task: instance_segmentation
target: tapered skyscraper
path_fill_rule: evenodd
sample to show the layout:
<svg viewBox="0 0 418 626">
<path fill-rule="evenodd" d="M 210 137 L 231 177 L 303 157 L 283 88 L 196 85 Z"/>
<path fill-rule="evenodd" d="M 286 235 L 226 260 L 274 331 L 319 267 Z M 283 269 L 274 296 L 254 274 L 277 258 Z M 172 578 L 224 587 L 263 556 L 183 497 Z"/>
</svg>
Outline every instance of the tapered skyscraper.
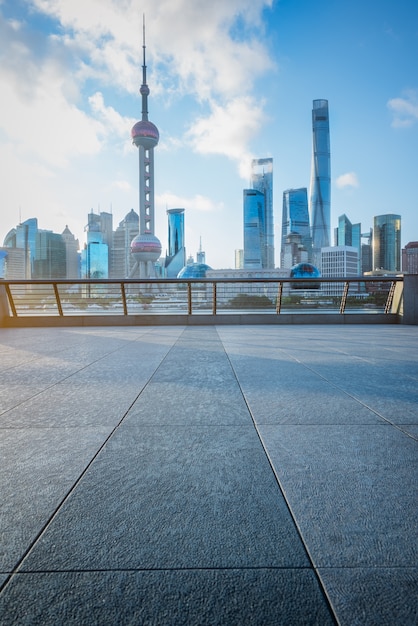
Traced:
<svg viewBox="0 0 418 626">
<path fill-rule="evenodd" d="M 320 268 L 321 258 L 320 249 L 330 245 L 330 189 L 331 185 L 330 172 L 330 146 L 328 100 L 313 100 L 312 118 L 313 144 L 310 189 L 310 207 L 312 238 L 312 262 Z"/>
<path fill-rule="evenodd" d="M 133 126 L 131 134 L 133 144 L 138 147 L 139 155 L 139 235 L 132 240 L 131 251 L 135 258 L 136 262 L 132 275 L 139 268 L 139 278 L 150 278 L 155 276 L 155 263 L 161 255 L 161 243 L 154 233 L 154 148 L 158 145 L 159 137 L 159 132 L 156 126 L 148 120 L 148 96 L 150 91 L 146 81 L 145 38 L 145 22 L 143 28 L 143 64 L 142 69 L 143 79 L 140 91 L 142 99 L 142 119 Z"/>
</svg>

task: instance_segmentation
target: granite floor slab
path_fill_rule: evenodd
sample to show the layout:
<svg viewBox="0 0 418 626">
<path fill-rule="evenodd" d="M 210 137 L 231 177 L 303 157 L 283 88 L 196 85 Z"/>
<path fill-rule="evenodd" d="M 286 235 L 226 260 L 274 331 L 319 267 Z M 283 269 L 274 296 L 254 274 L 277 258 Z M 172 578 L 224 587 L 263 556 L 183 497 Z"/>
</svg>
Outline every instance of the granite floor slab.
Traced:
<svg viewBox="0 0 418 626">
<path fill-rule="evenodd" d="M 2 542 L 0 610 L 1 624 L 236 624 L 330 624 L 372 626 L 417 626 L 417 561 L 416 516 L 418 336 L 417 327 L 381 326 L 304 327 L 260 326 L 22 329 L 0 329 L 0 354 L 7 383 L 0 382 L 5 397 L 0 413 L 0 444 L 2 453 L 0 527 Z"/>
</svg>

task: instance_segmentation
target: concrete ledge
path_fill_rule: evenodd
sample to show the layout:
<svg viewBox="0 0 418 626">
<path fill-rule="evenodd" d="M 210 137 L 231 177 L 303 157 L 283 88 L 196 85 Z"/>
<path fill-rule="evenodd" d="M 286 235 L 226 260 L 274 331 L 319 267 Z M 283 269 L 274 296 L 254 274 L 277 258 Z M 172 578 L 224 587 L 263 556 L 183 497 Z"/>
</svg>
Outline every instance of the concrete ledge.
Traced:
<svg viewBox="0 0 418 626">
<path fill-rule="evenodd" d="M 396 314 L 370 313 L 349 314 L 325 313 L 312 314 L 306 313 L 283 313 L 279 315 L 272 313 L 232 313 L 230 314 L 198 314 L 190 315 L 184 314 L 162 315 L 114 315 L 44 316 L 9 317 L 3 319 L 2 327 L 11 328 L 44 327 L 138 326 L 167 326 L 184 325 L 191 326 L 214 325 L 307 325 L 335 325 L 360 324 L 364 325 L 389 324 L 401 324 L 400 317 Z"/>
</svg>

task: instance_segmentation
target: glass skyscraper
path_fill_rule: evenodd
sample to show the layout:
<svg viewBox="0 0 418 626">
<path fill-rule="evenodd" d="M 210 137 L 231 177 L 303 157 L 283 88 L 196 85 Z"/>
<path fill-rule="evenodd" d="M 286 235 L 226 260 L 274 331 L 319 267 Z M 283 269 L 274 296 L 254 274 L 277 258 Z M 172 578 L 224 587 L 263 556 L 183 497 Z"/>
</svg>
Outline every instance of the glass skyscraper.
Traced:
<svg viewBox="0 0 418 626">
<path fill-rule="evenodd" d="M 305 249 L 310 252 L 312 246 L 311 241 L 308 206 L 307 189 L 303 188 L 284 190 L 283 195 L 282 224 L 281 239 L 281 267 L 285 267 L 284 260 L 285 249 L 287 238 L 292 234 L 298 234 Z"/>
<path fill-rule="evenodd" d="M 261 267 L 264 269 L 274 269 L 275 265 L 274 232 L 273 203 L 273 158 L 252 159 L 251 178 L 251 183 L 252 189 L 256 190 L 264 195 L 264 213 L 263 218 L 260 222 L 260 226 L 263 230 L 260 232 L 261 252 L 262 256 Z"/>
<path fill-rule="evenodd" d="M 244 269 L 264 269 L 263 262 L 265 258 L 265 194 L 254 189 L 244 189 L 243 207 L 244 219 Z"/>
<path fill-rule="evenodd" d="M 397 272 L 401 270 L 401 216 L 396 214 L 386 214 L 374 217 L 374 223 L 372 244 L 373 256 L 373 270 L 380 270 L 380 269 Z"/>
<path fill-rule="evenodd" d="M 179 272 L 185 267 L 186 263 L 185 237 L 184 234 L 184 208 L 167 209 L 168 223 L 168 253 L 165 260 L 165 272 L 167 277 L 172 278 L 176 278 Z"/>
<path fill-rule="evenodd" d="M 310 203 L 312 246 L 312 262 L 320 268 L 321 258 L 321 248 L 330 246 L 330 190 L 331 186 L 330 171 L 330 144 L 329 123 L 328 100 L 313 100 L 312 118 L 313 144 L 310 187 Z"/>
</svg>

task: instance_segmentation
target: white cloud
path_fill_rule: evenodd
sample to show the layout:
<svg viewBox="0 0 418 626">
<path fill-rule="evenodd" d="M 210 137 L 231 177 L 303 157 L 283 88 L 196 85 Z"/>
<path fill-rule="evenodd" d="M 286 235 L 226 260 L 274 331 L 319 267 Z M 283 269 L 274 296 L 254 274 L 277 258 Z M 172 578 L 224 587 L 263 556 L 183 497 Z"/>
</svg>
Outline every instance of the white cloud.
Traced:
<svg viewBox="0 0 418 626">
<path fill-rule="evenodd" d="M 418 120 L 418 90 L 410 90 L 405 93 L 405 97 L 401 98 L 401 97 L 392 99 L 388 101 L 387 106 L 393 115 L 392 126 L 396 128 L 413 126 Z"/>
<path fill-rule="evenodd" d="M 97 92 L 88 98 L 88 100 L 95 117 L 101 120 L 102 124 L 101 129 L 103 134 L 112 136 L 116 135 L 121 138 L 125 139 L 128 135 L 129 130 L 136 121 L 134 118 L 126 118 L 119 114 L 113 107 L 105 105 L 103 94 L 101 92 Z"/>
<path fill-rule="evenodd" d="M 190 128 L 187 135 L 196 151 L 202 154 L 222 154 L 235 161 L 239 164 L 240 173 L 243 178 L 247 177 L 249 164 L 251 157 L 248 148 L 249 141 L 256 133 L 260 126 L 262 119 L 262 107 L 249 96 L 232 100 L 222 107 L 212 102 L 212 113 L 207 117 L 198 119 Z"/>
<path fill-rule="evenodd" d="M 339 176 L 336 180 L 336 184 L 337 188 L 341 189 L 351 187 L 357 188 L 359 186 L 359 182 L 357 176 L 355 172 L 349 172 Z"/>
<path fill-rule="evenodd" d="M 156 204 L 163 209 L 182 208 L 192 211 L 203 212 L 212 212 L 221 210 L 223 206 L 221 203 L 216 204 L 209 198 L 198 194 L 192 197 L 180 196 L 170 192 L 166 192 L 156 196 Z"/>
</svg>

